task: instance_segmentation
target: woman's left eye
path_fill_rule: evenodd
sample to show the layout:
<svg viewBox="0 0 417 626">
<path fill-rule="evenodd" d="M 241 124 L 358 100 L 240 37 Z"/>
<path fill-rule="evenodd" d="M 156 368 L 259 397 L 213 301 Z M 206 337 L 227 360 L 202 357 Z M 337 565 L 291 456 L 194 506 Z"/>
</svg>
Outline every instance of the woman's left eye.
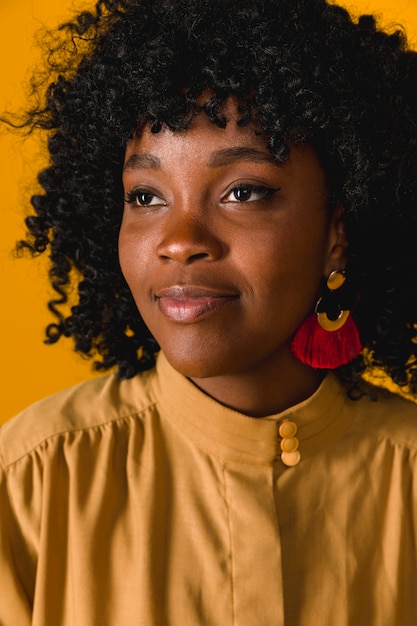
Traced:
<svg viewBox="0 0 417 626">
<path fill-rule="evenodd" d="M 276 193 L 277 189 L 264 186 L 252 185 L 237 185 L 231 189 L 223 199 L 224 202 L 234 202 L 238 203 L 253 202 L 270 198 Z"/>
</svg>

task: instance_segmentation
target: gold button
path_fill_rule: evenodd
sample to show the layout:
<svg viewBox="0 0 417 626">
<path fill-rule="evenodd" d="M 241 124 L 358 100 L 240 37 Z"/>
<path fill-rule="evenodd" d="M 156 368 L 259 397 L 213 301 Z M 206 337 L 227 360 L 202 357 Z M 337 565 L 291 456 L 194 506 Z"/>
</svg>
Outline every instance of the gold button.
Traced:
<svg viewBox="0 0 417 626">
<path fill-rule="evenodd" d="M 286 465 L 291 467 L 297 465 L 299 462 L 301 458 L 300 452 L 297 449 L 296 451 L 290 452 L 282 452 L 281 457 L 282 462 Z"/>
<path fill-rule="evenodd" d="M 297 432 L 297 425 L 293 422 L 288 420 L 283 422 L 282 422 L 280 426 L 279 427 L 279 433 L 281 437 L 286 438 L 290 438 L 294 437 Z"/>
<path fill-rule="evenodd" d="M 283 438 L 280 443 L 281 450 L 284 452 L 288 452 L 289 453 L 294 452 L 298 450 L 299 444 L 299 440 L 295 437 L 292 437 L 288 438 Z"/>
</svg>

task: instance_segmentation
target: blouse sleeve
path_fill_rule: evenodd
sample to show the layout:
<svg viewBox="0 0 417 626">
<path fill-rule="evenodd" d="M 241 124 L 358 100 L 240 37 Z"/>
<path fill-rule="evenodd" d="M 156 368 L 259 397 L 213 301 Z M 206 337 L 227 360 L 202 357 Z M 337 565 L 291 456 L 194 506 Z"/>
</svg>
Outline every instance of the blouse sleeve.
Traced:
<svg viewBox="0 0 417 626">
<path fill-rule="evenodd" d="M 29 626 L 32 622 L 32 603 L 30 590 L 33 585 L 35 571 L 34 560 L 30 558 L 28 549 L 11 500 L 5 472 L 0 467 L 0 626 Z M 25 485 L 21 485 L 22 491 Z"/>
</svg>

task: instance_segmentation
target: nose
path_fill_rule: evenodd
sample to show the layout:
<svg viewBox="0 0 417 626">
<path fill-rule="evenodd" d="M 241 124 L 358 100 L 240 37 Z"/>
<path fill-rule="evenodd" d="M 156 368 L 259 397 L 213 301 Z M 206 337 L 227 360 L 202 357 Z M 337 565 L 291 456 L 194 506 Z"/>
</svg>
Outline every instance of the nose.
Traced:
<svg viewBox="0 0 417 626">
<path fill-rule="evenodd" d="M 164 260 L 172 260 L 187 265 L 192 263 L 200 259 L 207 261 L 214 261 L 220 259 L 224 252 L 224 245 L 214 232 L 214 226 L 207 223 L 207 217 L 204 219 L 194 213 L 191 215 L 181 211 L 177 213 L 173 212 L 166 222 L 162 237 L 157 249 L 157 253 L 160 258 Z"/>
</svg>

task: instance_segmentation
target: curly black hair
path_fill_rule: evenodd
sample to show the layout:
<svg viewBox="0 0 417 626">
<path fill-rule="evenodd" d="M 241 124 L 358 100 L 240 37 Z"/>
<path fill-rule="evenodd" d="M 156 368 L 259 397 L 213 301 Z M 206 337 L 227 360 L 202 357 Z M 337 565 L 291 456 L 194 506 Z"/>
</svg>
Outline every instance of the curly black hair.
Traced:
<svg viewBox="0 0 417 626">
<path fill-rule="evenodd" d="M 58 295 L 48 304 L 57 320 L 46 328 L 49 343 L 71 335 L 77 351 L 101 359 L 95 363 L 100 370 L 116 366 L 122 379 L 152 366 L 158 346 L 141 319 L 118 265 L 117 241 L 123 206 L 121 173 L 126 143 L 137 129 L 147 123 L 155 133 L 165 126 L 177 130 L 186 129 L 199 109 L 199 96 L 208 90 L 211 96 L 204 110 L 213 124 L 226 125 L 221 106 L 231 94 L 239 101 L 243 121 L 255 119 L 277 159 L 286 159 L 290 142 L 307 142 L 315 148 L 328 177 L 331 203 L 343 205 L 349 244 L 349 275 L 360 297 L 354 313 L 365 350 L 357 360 L 337 370 L 338 375 L 355 383 L 367 367 L 378 367 L 417 396 L 416 335 L 417 311 L 417 245 L 417 54 L 409 49 L 403 31 L 382 32 L 373 16 L 364 15 L 355 21 L 344 8 L 320 0 L 99 0 L 92 12 L 84 12 L 58 29 L 49 45 L 49 81 L 44 99 L 31 109 L 24 121 L 25 128 L 48 131 L 49 166 L 38 175 L 43 192 L 32 197 L 34 215 L 27 217 L 28 239 L 20 244 L 37 253 L 49 250 L 51 262 L 50 279 Z M 73 280 L 77 284 L 78 302 L 68 311 L 67 298 Z"/>
</svg>

